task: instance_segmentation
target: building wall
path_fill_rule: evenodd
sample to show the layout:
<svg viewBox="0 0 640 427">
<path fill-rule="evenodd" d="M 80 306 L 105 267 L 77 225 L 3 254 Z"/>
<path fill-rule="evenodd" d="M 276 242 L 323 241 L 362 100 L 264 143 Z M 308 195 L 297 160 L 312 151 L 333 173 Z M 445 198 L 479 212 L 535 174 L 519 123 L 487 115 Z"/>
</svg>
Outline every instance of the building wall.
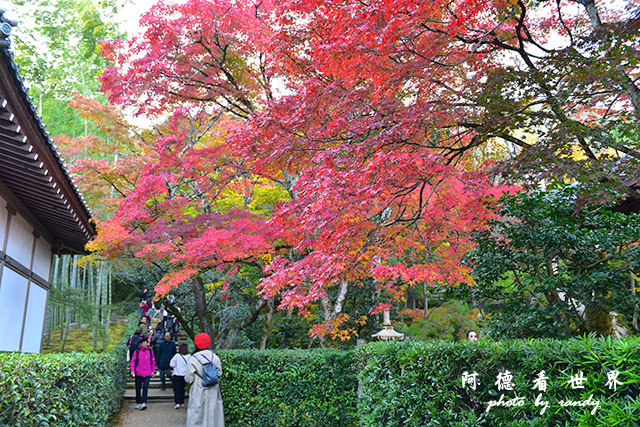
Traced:
<svg viewBox="0 0 640 427">
<path fill-rule="evenodd" d="M 49 285 L 52 259 L 51 244 L 37 232 L 37 228 L 0 194 L 0 325 L 0 351 L 40 352 Z"/>
</svg>

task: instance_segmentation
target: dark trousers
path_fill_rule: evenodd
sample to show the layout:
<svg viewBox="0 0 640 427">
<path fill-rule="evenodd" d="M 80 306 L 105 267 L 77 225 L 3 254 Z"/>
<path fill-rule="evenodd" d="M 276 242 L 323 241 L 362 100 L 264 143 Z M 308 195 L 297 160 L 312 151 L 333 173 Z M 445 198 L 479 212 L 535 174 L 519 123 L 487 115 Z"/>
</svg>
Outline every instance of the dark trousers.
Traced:
<svg viewBox="0 0 640 427">
<path fill-rule="evenodd" d="M 140 404 L 147 402 L 148 390 L 149 385 L 151 377 L 149 376 L 145 377 L 137 376 L 135 377 L 136 397 L 136 403 Z"/>
<path fill-rule="evenodd" d="M 159 368 L 159 371 L 161 383 L 161 389 L 166 389 L 166 384 L 165 375 L 170 377 L 171 373 L 171 369 L 169 368 Z"/>
<path fill-rule="evenodd" d="M 178 376 L 174 375 L 171 379 L 173 384 L 174 403 L 179 404 L 184 404 L 185 396 L 185 381 L 184 376 Z"/>
<path fill-rule="evenodd" d="M 159 345 L 154 345 L 154 350 L 153 348 L 156 364 L 156 368 L 157 366 L 159 370 L 158 364 L 159 366 L 159 358 L 160 354 L 159 349 Z"/>
</svg>

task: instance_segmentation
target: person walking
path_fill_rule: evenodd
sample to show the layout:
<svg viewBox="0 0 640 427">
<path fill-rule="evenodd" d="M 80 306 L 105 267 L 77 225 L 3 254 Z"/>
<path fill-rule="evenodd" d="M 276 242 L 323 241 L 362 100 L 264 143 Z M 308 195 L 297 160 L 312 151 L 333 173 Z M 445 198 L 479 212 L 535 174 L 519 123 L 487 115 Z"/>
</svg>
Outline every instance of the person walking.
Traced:
<svg viewBox="0 0 640 427">
<path fill-rule="evenodd" d="M 139 294 L 141 301 L 140 312 L 140 316 L 141 318 L 144 314 L 144 311 L 142 305 L 142 301 L 146 301 L 148 298 L 148 291 L 145 287 Z"/>
<path fill-rule="evenodd" d="M 137 328 L 132 336 L 130 336 L 127 342 L 127 346 L 129 350 L 129 359 L 127 360 L 131 360 L 133 354 L 138 348 L 141 342 L 144 338 L 143 339 L 141 328 Z"/>
<path fill-rule="evenodd" d="M 156 363 L 159 367 L 160 348 L 160 344 L 164 341 L 164 336 L 165 332 L 161 325 L 157 323 L 155 331 L 152 336 L 150 342 L 155 354 Z"/>
<path fill-rule="evenodd" d="M 158 350 L 159 351 L 158 362 L 158 367 L 160 376 L 161 384 L 161 390 L 166 390 L 166 384 L 165 375 L 170 376 L 170 369 L 169 365 L 171 360 L 176 353 L 176 343 L 171 340 L 171 334 L 167 332 L 164 336 L 164 340 L 160 342 Z"/>
<path fill-rule="evenodd" d="M 221 362 L 218 356 L 209 349 L 211 342 L 209 335 L 205 333 L 199 333 L 194 339 L 196 351 L 188 361 L 185 376 L 185 382 L 191 384 L 186 427 L 224 427 L 224 421 L 223 404 L 219 384 L 209 387 L 203 387 L 202 377 L 204 369 L 202 365 L 210 362 L 214 364 L 219 378 L 222 376 Z"/>
<path fill-rule="evenodd" d="M 175 315 L 171 314 L 167 319 L 167 323 L 166 330 L 171 333 L 172 340 L 177 341 L 177 337 L 179 330 L 179 324 L 178 320 Z"/>
<path fill-rule="evenodd" d="M 149 346 L 148 340 L 142 340 L 138 349 L 134 352 L 130 362 L 130 367 L 131 375 L 135 377 L 136 397 L 136 409 L 144 410 L 147 406 L 148 389 L 151 377 L 155 371 L 155 360 L 152 349 Z"/>
<path fill-rule="evenodd" d="M 179 346 L 179 352 L 173 356 L 169 364 L 172 369 L 172 376 L 171 378 L 173 386 L 174 399 L 175 405 L 174 410 L 184 406 L 185 392 L 185 376 L 187 364 L 191 356 L 188 353 L 188 345 L 182 342 Z"/>
<path fill-rule="evenodd" d="M 147 317 L 148 315 L 149 310 L 152 308 L 152 303 L 150 299 L 146 300 L 142 300 L 140 304 L 141 313 L 141 317 Z"/>
</svg>

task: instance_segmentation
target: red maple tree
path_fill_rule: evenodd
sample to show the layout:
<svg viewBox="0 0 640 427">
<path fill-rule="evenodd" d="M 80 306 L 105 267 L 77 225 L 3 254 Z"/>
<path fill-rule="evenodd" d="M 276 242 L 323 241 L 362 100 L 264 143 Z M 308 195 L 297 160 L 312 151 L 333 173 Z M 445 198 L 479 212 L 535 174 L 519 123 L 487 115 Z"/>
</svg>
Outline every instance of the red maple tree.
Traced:
<svg viewBox="0 0 640 427">
<path fill-rule="evenodd" d="M 198 233 L 225 222 L 229 228 L 224 240 L 198 241 L 213 257 L 228 239 L 234 259 L 290 245 L 295 251 L 274 258 L 261 285 L 264 296 L 282 295 L 282 308 L 299 308 L 303 314 L 316 304 L 323 306 L 325 324 L 314 331 L 330 335 L 347 322 L 341 310 L 347 294 L 364 280 L 373 277 L 379 285 L 382 304 L 402 298 L 407 285 L 419 283 L 454 283 L 468 280 L 468 270 L 459 263 L 472 244 L 468 237 L 493 215 L 488 202 L 496 192 L 487 174 L 496 170 L 482 161 L 477 148 L 500 142 L 509 146 L 516 160 L 503 163 L 512 173 L 527 172 L 521 179 L 556 177 L 582 179 L 632 194 L 637 177 L 637 147 L 630 143 L 640 101 L 636 81 L 634 35 L 620 30 L 637 24 L 638 16 L 600 7 L 592 0 L 545 2 L 518 0 L 475 0 L 418 2 L 402 0 L 369 3 L 342 1 L 245 2 L 193 0 L 179 4 L 159 3 L 141 19 L 145 32 L 134 39 L 103 44 L 103 53 L 114 62 L 101 79 L 111 101 L 153 116 L 198 113 L 198 122 L 223 119 L 221 146 L 201 154 L 199 177 L 215 169 L 211 188 L 218 188 L 218 161 L 230 153 L 237 167 L 230 176 L 252 180 L 257 176 L 283 186 L 289 194 L 269 221 L 275 233 L 261 237 L 246 249 L 235 237 L 249 234 L 246 210 L 233 211 L 234 220 L 208 218 Z M 162 283 L 170 286 L 193 276 L 186 266 L 199 255 L 185 247 L 167 246 L 159 227 L 156 238 L 139 255 L 162 254 L 186 267 Z M 146 212 L 152 191 L 168 191 L 158 181 L 173 183 L 175 172 L 155 165 L 139 188 Z M 152 204 L 179 212 L 183 198 L 168 202 L 161 197 Z M 136 204 L 124 204 L 118 217 L 137 219 Z M 122 229 L 110 233 L 127 233 L 135 222 L 125 221 Z M 216 194 L 208 188 L 203 194 L 206 200 Z M 594 103 L 606 107 L 595 109 L 584 110 Z M 205 255 L 204 268 L 213 266 Z"/>
</svg>

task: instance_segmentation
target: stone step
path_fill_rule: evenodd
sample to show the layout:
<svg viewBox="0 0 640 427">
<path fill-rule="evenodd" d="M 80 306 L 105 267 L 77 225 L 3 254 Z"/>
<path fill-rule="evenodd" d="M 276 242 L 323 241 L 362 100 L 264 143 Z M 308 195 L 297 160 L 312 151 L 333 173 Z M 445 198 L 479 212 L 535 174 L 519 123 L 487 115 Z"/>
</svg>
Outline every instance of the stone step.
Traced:
<svg viewBox="0 0 640 427">
<path fill-rule="evenodd" d="M 170 389 L 163 391 L 159 389 L 151 389 L 151 387 L 148 391 L 148 401 L 169 401 L 173 402 L 173 391 Z M 135 389 L 126 389 L 123 397 L 127 400 L 131 400 L 135 401 Z M 186 392 L 185 397 L 186 399 L 188 396 L 188 392 Z"/>
<path fill-rule="evenodd" d="M 152 381 L 150 381 L 149 388 L 152 389 L 160 389 L 161 387 L 161 382 L 159 379 L 155 380 L 152 379 Z M 129 380 L 126 385 L 126 389 L 135 389 L 135 380 Z M 166 388 L 172 388 L 172 383 L 171 381 L 168 377 L 166 380 Z"/>
</svg>

